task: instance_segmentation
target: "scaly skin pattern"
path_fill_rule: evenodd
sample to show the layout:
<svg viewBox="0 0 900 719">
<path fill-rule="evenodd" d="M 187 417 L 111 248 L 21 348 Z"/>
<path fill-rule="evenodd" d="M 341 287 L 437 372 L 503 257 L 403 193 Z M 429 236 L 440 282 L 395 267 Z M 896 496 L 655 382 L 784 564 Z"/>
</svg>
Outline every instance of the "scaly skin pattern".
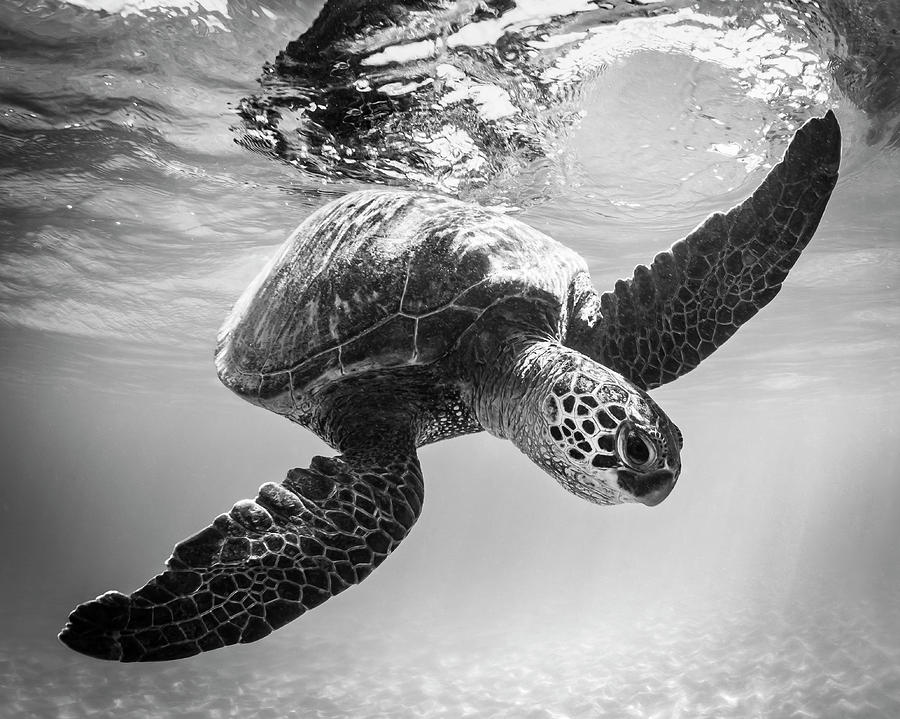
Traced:
<svg viewBox="0 0 900 719">
<path fill-rule="evenodd" d="M 264 483 L 256 499 L 239 501 L 230 512 L 219 516 L 210 526 L 176 546 L 165 571 L 129 596 L 111 591 L 74 609 L 59 638 L 72 649 L 97 658 L 132 662 L 176 659 L 237 643 L 254 642 L 363 579 L 391 553 L 411 529 L 421 510 L 424 494 L 422 477 L 409 432 L 401 433 L 384 428 L 384 451 L 350 452 L 334 458 L 314 457 L 308 469 L 292 469 L 281 484 Z"/>
<path fill-rule="evenodd" d="M 649 267 L 638 265 L 631 280 L 618 280 L 614 290 L 599 296 L 590 288 L 582 295 L 565 343 L 624 375 L 636 385 L 649 390 L 673 380 L 691 370 L 711 354 L 776 295 L 788 273 L 815 232 L 837 180 L 841 146 L 840 130 L 834 114 L 830 111 L 822 118 L 811 119 L 796 133 L 783 158 L 751 197 L 725 214 L 716 213 L 667 252 L 659 253 Z"/>
<path fill-rule="evenodd" d="M 680 472 L 681 434 L 677 427 L 645 392 L 633 386 L 624 377 L 550 338 L 539 339 L 513 335 L 503 338 L 488 364 L 471 363 L 472 403 L 481 426 L 496 436 L 508 439 L 570 492 L 593 503 L 606 505 L 637 501 L 650 505 L 658 504 L 671 492 Z M 622 463 L 628 447 L 640 455 L 638 461 Z"/>
</svg>

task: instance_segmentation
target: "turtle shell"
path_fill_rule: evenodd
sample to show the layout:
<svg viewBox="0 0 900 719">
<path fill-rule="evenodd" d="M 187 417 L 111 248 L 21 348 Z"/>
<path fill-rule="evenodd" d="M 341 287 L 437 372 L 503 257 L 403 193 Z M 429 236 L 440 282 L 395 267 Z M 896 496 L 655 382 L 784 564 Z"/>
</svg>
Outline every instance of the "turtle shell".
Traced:
<svg viewBox="0 0 900 719">
<path fill-rule="evenodd" d="M 349 376 L 377 369 L 382 376 L 392 368 L 432 364 L 453 351 L 461 335 L 491 306 L 508 297 L 556 299 L 562 307 L 575 275 L 588 272 L 584 261 L 575 253 L 535 229 L 502 214 L 440 196 L 392 191 L 354 192 L 321 208 L 304 221 L 241 296 L 219 333 L 216 361 L 220 379 L 239 395 L 285 414 L 315 389 Z"/>
</svg>

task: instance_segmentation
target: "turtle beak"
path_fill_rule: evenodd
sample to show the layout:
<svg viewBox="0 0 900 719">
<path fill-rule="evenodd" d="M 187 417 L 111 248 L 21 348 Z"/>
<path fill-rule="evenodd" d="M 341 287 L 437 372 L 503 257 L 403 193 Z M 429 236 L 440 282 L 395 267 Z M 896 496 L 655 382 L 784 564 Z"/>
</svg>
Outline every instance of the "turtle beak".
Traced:
<svg viewBox="0 0 900 719">
<path fill-rule="evenodd" d="M 659 469 L 643 474 L 637 474 L 629 470 L 619 469 L 617 476 L 617 481 L 620 488 L 633 496 L 635 500 L 648 506 L 655 506 L 661 503 L 670 493 L 676 482 L 676 475 L 668 469 Z"/>
</svg>

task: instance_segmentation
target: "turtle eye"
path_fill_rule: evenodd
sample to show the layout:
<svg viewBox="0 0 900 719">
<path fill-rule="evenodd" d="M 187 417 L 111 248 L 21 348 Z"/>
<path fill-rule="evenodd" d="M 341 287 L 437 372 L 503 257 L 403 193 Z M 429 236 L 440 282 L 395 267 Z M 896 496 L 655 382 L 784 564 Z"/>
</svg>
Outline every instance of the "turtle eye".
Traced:
<svg viewBox="0 0 900 719">
<path fill-rule="evenodd" d="M 657 454 L 654 444 L 638 430 L 632 427 L 623 427 L 618 439 L 618 454 L 632 469 L 641 470 L 655 462 Z"/>
</svg>

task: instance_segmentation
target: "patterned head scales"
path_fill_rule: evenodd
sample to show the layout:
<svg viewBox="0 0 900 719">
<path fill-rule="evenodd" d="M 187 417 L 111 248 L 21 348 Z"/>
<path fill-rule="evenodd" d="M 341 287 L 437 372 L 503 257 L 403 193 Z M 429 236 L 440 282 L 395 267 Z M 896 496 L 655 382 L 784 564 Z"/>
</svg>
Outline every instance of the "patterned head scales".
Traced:
<svg viewBox="0 0 900 719">
<path fill-rule="evenodd" d="M 602 504 L 636 501 L 653 506 L 662 501 L 672 489 L 680 471 L 681 432 L 645 393 L 614 372 L 597 366 L 566 373 L 554 382 L 543 402 L 546 438 L 554 449 L 556 474 L 568 490 L 591 501 Z"/>
</svg>

